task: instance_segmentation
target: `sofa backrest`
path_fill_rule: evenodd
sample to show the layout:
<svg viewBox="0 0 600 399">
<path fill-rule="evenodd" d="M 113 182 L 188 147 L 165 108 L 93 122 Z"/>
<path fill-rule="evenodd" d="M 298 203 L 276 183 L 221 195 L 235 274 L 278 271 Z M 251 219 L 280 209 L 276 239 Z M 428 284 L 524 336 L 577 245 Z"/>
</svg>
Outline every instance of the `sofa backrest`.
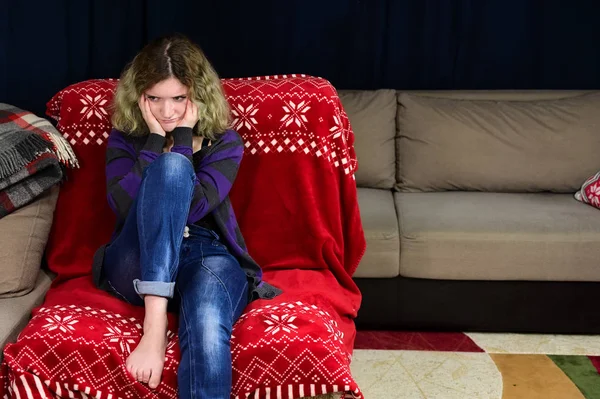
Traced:
<svg viewBox="0 0 600 399">
<path fill-rule="evenodd" d="M 526 101 L 555 100 L 576 97 L 586 94 L 590 94 L 596 92 L 589 90 L 405 90 L 407 91 L 400 90 L 396 92 L 399 95 L 403 93 L 425 97 L 442 98 L 453 100 L 490 101 L 517 101 L 521 102 Z"/>
<path fill-rule="evenodd" d="M 358 187 L 366 187 L 386 189 L 392 189 L 396 183 L 396 154 L 395 145 L 397 102 L 395 90 L 359 91 L 339 90 L 338 94 L 342 104 L 350 120 L 355 137 L 355 147 L 358 163 L 358 169 L 355 176 Z"/>
<path fill-rule="evenodd" d="M 339 96 L 355 132 L 358 163 L 357 186 L 388 189 L 393 188 L 407 192 L 443 191 L 450 190 L 513 192 L 575 192 L 587 178 L 600 170 L 600 91 L 528 90 L 500 91 L 394 91 L 390 90 L 360 91 L 339 90 Z"/>
<path fill-rule="evenodd" d="M 398 96 L 397 142 L 398 156 L 398 188 L 403 191 L 434 191 L 455 190 L 511 192 L 575 192 L 588 177 L 600 170 L 600 99 L 600 92 L 470 92 L 436 93 L 400 92 Z"/>
</svg>

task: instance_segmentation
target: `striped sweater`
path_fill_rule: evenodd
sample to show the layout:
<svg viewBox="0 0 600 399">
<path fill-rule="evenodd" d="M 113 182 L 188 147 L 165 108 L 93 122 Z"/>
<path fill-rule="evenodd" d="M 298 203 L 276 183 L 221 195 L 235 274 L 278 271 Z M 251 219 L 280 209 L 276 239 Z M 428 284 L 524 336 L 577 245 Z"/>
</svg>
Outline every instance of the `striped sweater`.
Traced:
<svg viewBox="0 0 600 399">
<path fill-rule="evenodd" d="M 249 255 L 228 195 L 237 174 L 244 147 L 241 138 L 235 131 L 229 130 L 220 135 L 215 142 L 194 153 L 192 149 L 192 128 L 178 127 L 172 133 L 174 142 L 171 151 L 184 155 L 193 163 L 196 174 L 196 181 L 187 224 L 193 224 L 211 215 L 220 235 L 230 251 L 238 260 L 249 278 L 250 288 L 250 300 L 262 298 L 272 298 L 279 294 L 280 290 L 262 281 L 262 271 L 255 261 Z M 120 233 L 130 208 L 137 195 L 145 168 L 161 155 L 166 141 L 164 136 L 152 133 L 143 137 L 134 137 L 113 129 L 109 135 L 106 156 L 106 171 L 108 203 L 117 216 L 116 226 L 111 241 Z M 94 284 L 106 290 L 107 286 L 102 276 L 102 267 L 105 248 L 109 243 L 98 249 L 94 257 L 93 268 Z"/>
</svg>

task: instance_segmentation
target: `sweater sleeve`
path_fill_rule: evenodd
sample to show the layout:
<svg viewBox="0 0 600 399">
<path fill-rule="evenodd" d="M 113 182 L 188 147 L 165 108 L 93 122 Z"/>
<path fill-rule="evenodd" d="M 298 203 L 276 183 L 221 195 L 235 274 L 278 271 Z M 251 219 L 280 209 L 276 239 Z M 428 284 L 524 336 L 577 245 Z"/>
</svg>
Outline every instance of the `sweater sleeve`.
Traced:
<svg viewBox="0 0 600 399">
<path fill-rule="evenodd" d="M 108 201 L 109 205 L 119 219 L 124 219 L 127 215 L 132 203 L 136 197 L 140 186 L 144 169 L 160 155 L 165 143 L 165 137 L 154 133 L 149 134 L 146 142 L 138 157 L 133 145 L 126 140 L 122 132 L 113 129 L 110 134 L 107 145 L 106 160 L 106 170 L 107 192 Z"/>
<path fill-rule="evenodd" d="M 173 152 L 179 153 L 185 156 L 193 163 L 193 137 L 192 139 L 193 132 L 192 128 L 184 127 L 177 127 L 172 131 L 173 141 L 173 146 L 170 151 Z"/>
<path fill-rule="evenodd" d="M 229 130 L 224 133 L 222 137 L 211 146 L 211 150 L 199 163 L 195 168 L 196 174 L 196 181 L 188 219 L 188 223 L 193 224 L 208 214 L 228 196 L 237 175 L 243 154 L 243 143 L 241 138 L 235 131 Z"/>
</svg>

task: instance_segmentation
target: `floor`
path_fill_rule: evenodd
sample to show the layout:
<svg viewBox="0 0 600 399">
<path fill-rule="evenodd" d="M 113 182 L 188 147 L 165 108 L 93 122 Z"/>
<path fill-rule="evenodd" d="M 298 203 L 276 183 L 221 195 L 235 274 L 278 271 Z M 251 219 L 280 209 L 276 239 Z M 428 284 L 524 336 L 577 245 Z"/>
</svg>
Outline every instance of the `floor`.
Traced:
<svg viewBox="0 0 600 399">
<path fill-rule="evenodd" d="M 600 399 L 600 336 L 570 336 L 525 334 L 372 332 L 358 331 L 352 365 L 352 371 L 365 399 L 412 399 L 466 399 L 470 398 L 535 399 L 566 399 L 577 398 Z"/>
</svg>

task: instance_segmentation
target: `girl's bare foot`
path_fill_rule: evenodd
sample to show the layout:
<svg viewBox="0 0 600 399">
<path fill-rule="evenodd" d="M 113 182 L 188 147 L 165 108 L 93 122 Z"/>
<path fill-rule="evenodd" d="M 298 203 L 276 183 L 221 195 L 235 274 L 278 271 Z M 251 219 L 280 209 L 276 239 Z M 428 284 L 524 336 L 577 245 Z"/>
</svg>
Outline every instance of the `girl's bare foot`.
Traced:
<svg viewBox="0 0 600 399">
<path fill-rule="evenodd" d="M 126 369 L 139 381 L 145 383 L 152 389 L 156 388 L 160 382 L 164 365 L 167 342 L 167 314 L 166 310 L 167 306 L 167 299 L 149 295 L 144 298 L 145 304 L 144 332 L 139 344 L 126 360 Z"/>
</svg>

